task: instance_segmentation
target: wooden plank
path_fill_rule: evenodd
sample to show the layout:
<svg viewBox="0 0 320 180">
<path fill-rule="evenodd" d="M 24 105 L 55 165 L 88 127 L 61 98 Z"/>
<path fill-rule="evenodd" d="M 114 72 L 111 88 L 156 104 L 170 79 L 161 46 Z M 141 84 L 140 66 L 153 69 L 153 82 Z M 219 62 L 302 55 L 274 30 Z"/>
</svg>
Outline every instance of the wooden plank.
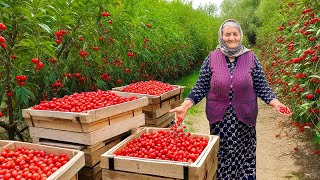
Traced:
<svg viewBox="0 0 320 180">
<path fill-rule="evenodd" d="M 31 137 L 35 137 L 56 140 L 62 140 L 62 139 L 67 142 L 71 142 L 81 144 L 89 145 L 93 145 L 108 139 L 128 131 L 132 128 L 140 127 L 141 126 L 145 124 L 145 118 L 144 114 L 142 114 L 132 118 L 124 120 L 114 124 L 95 131 L 88 133 L 84 133 L 64 131 L 60 130 L 41 128 L 33 127 L 29 127 L 30 135 Z"/>
<path fill-rule="evenodd" d="M 77 173 L 80 175 L 93 176 L 98 173 L 102 171 L 102 169 L 100 165 L 101 164 L 97 164 L 97 165 L 91 168 L 89 167 L 84 167 Z"/>
<path fill-rule="evenodd" d="M 70 180 L 78 180 L 78 175 L 77 174 L 73 176 Z"/>
<path fill-rule="evenodd" d="M 127 172 L 121 171 L 115 171 L 106 169 L 102 169 L 102 179 L 105 180 L 176 180 L 172 178 L 161 177 L 157 176 L 153 176 L 141 174 Z"/>
<path fill-rule="evenodd" d="M 171 104 L 171 108 L 173 109 L 179 106 L 183 103 L 183 100 L 179 100 Z"/>
<path fill-rule="evenodd" d="M 161 108 L 161 104 L 159 103 L 157 104 L 150 104 L 144 107 L 143 106 L 143 110 L 150 111 L 156 110 Z"/>
<path fill-rule="evenodd" d="M 148 105 L 148 99 L 145 97 L 141 97 L 141 98 L 131 101 L 115 105 L 105 107 L 88 111 L 87 113 L 62 112 L 56 111 L 34 110 L 30 109 L 32 108 L 27 109 L 23 109 L 22 112 L 24 118 L 29 118 L 38 116 L 43 117 L 50 117 L 62 119 L 66 119 L 71 120 L 78 123 L 77 119 L 82 123 L 89 123 L 103 119 L 107 117 L 110 117 L 114 115 L 120 114 L 120 113 L 136 109 Z"/>
<path fill-rule="evenodd" d="M 146 111 L 152 111 L 157 110 L 165 106 L 168 106 L 173 103 L 176 102 L 176 96 L 175 96 L 173 97 L 172 97 L 168 99 L 164 100 L 157 104 L 150 104 L 147 106 L 143 107 L 143 110 Z"/>
<path fill-rule="evenodd" d="M 216 180 L 216 177 L 215 177 L 217 173 L 218 163 L 218 158 L 216 157 L 215 159 L 216 161 L 210 164 L 208 164 L 207 173 L 205 177 L 206 180 Z"/>
<path fill-rule="evenodd" d="M 39 139 L 39 142 L 37 142 L 38 144 L 50 146 L 64 148 L 77 150 L 81 150 L 87 146 L 84 145 L 71 143 L 67 142 L 57 141 L 45 139 Z"/>
<path fill-rule="evenodd" d="M 110 119 L 110 125 L 117 123 L 126 119 L 130 119 L 130 118 L 134 117 L 134 111 L 132 110 L 130 111 L 126 111 L 128 112 L 121 113 L 117 115 L 111 116 Z"/>
<path fill-rule="evenodd" d="M 88 153 L 92 153 L 105 146 L 113 141 L 118 140 L 116 139 L 122 140 L 126 138 L 131 135 L 131 131 L 127 131 L 119 135 L 113 137 L 101 142 L 96 143 L 98 144 L 87 146 L 83 149 L 82 150 L 83 152 Z"/>
<path fill-rule="evenodd" d="M 70 131 L 77 132 L 91 132 L 102 128 L 109 125 L 110 123 L 108 118 L 101 119 L 101 120 L 90 123 L 81 123 L 63 119 L 58 118 L 42 117 L 32 117 L 32 121 L 31 118 L 25 118 L 25 120 L 28 126 L 44 128 L 54 129 Z"/>
<path fill-rule="evenodd" d="M 142 133 L 149 133 L 156 132 L 160 130 L 165 130 L 162 128 L 145 128 L 130 136 L 125 140 L 120 143 L 116 146 L 105 153 L 101 157 L 101 162 L 100 164 L 102 168 L 106 169 L 110 168 L 109 167 L 108 157 L 114 157 L 114 169 L 117 171 L 125 171 L 139 174 L 143 174 L 159 176 L 167 177 L 172 178 L 183 179 L 183 165 L 188 164 L 189 170 L 189 179 L 202 179 L 208 174 L 207 169 L 210 163 L 214 163 L 216 159 L 216 156 L 219 145 L 219 137 L 217 136 L 201 134 L 196 134 L 192 133 L 192 136 L 208 138 L 209 142 L 205 149 L 200 155 L 196 162 L 190 164 L 188 163 L 177 162 L 173 161 L 161 160 L 150 159 L 130 157 L 116 156 L 113 155 L 114 152 L 120 150 L 126 146 L 128 142 L 141 136 Z"/>
<path fill-rule="evenodd" d="M 11 150 L 15 149 L 19 147 L 24 147 L 28 149 L 39 150 L 43 150 L 47 153 L 54 153 L 52 154 L 58 155 L 62 153 L 66 153 L 70 159 L 67 163 L 60 167 L 57 171 L 50 175 L 47 179 L 51 180 L 55 179 L 62 180 L 70 179 L 74 177 L 77 173 L 84 165 L 85 164 L 84 159 L 84 153 L 80 151 L 73 150 L 61 148 L 42 145 L 33 144 L 31 143 L 19 142 L 15 141 L 15 142 L 10 144 L 10 146 L 8 146 Z"/>
<path fill-rule="evenodd" d="M 143 126 L 145 127 L 158 127 L 163 128 L 170 124 L 173 120 L 174 122 L 174 115 L 170 116 L 168 116 L 170 117 L 166 119 L 162 122 L 158 124 L 147 124 Z M 147 120 L 146 121 L 147 123 Z"/>
<path fill-rule="evenodd" d="M 1 151 L 5 148 L 7 147 L 15 141 L 1 140 L 0 141 L 0 151 Z"/>
<path fill-rule="evenodd" d="M 119 113 L 130 111 L 148 105 L 148 99 L 145 97 L 143 97 L 136 100 L 131 101 L 115 105 L 111 106 L 107 107 L 109 108 L 105 108 L 97 109 L 95 112 L 95 118 L 97 119 L 101 119 L 105 117 L 110 117 L 114 115 L 121 114 Z"/>
<path fill-rule="evenodd" d="M 142 110 L 142 108 L 137 108 L 139 109 L 135 109 L 134 112 L 134 116 L 135 116 L 139 115 L 143 113 Z"/>
<path fill-rule="evenodd" d="M 114 141 L 95 151 L 91 153 L 87 153 L 83 154 L 85 155 L 85 166 L 88 167 L 92 167 L 96 165 L 100 162 L 101 156 L 104 153 L 113 147 L 120 142 L 120 139 L 118 139 Z"/>
<path fill-rule="evenodd" d="M 178 94 L 180 94 L 180 86 L 175 86 L 178 87 L 168 92 L 163 94 L 162 96 L 161 94 L 161 100 L 169 99 L 169 98 Z"/>
<path fill-rule="evenodd" d="M 174 114 L 169 112 L 165 114 L 158 118 L 154 118 L 150 119 L 151 118 L 146 118 L 145 123 L 146 121 L 146 125 L 156 125 L 160 124 L 169 118 L 169 117 L 174 116 Z"/>
<path fill-rule="evenodd" d="M 96 174 L 91 176 L 83 175 L 79 174 L 78 177 L 79 180 L 101 180 L 102 178 L 102 170 Z"/>
<path fill-rule="evenodd" d="M 157 110 L 153 111 L 142 111 L 146 114 L 146 118 L 150 118 L 148 119 L 154 118 L 158 118 L 165 114 L 169 112 L 170 109 L 171 111 L 171 105 L 167 105 L 169 106 L 165 106 Z"/>
</svg>

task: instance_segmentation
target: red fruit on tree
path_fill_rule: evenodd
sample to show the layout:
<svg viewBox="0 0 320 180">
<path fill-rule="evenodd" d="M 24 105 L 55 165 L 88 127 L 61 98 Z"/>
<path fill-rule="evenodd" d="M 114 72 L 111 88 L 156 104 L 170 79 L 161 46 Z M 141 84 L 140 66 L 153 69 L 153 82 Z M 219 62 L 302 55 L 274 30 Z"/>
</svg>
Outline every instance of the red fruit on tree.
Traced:
<svg viewBox="0 0 320 180">
<path fill-rule="evenodd" d="M 1 46 L 4 50 L 5 49 L 7 45 L 4 43 L 2 43 Z"/>
<path fill-rule="evenodd" d="M 3 115 L 3 114 L 0 110 L 0 119 Z"/>
<path fill-rule="evenodd" d="M 32 58 L 32 62 L 33 64 L 37 64 L 41 61 L 37 58 Z"/>
<path fill-rule="evenodd" d="M 17 57 L 15 54 L 11 56 L 12 59 L 16 59 Z"/>
<path fill-rule="evenodd" d="M 56 39 L 56 43 L 59 44 L 61 44 L 62 40 L 60 39 Z"/>
<path fill-rule="evenodd" d="M 312 95 L 314 94 L 307 94 L 306 97 L 307 99 L 312 100 L 314 96 Z"/>
<path fill-rule="evenodd" d="M 5 29 L 6 31 L 6 26 L 2 23 L 0 23 L 0 29 L 4 31 Z"/>
<path fill-rule="evenodd" d="M 6 95 L 7 97 L 11 97 L 12 96 L 12 92 L 8 91 L 7 90 Z"/>
<path fill-rule="evenodd" d="M 0 43 L 4 43 L 5 42 L 5 38 L 0 36 Z"/>
</svg>

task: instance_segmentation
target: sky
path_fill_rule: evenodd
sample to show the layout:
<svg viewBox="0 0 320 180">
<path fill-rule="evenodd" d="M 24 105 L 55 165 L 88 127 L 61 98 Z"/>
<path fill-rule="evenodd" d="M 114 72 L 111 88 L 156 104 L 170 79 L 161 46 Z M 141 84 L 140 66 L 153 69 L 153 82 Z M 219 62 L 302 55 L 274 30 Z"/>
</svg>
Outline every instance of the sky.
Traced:
<svg viewBox="0 0 320 180">
<path fill-rule="evenodd" d="M 218 8 L 219 8 L 219 7 L 223 0 L 188 0 L 193 2 L 193 8 L 197 8 L 200 4 L 204 5 L 206 3 L 212 3 L 216 4 Z"/>
</svg>

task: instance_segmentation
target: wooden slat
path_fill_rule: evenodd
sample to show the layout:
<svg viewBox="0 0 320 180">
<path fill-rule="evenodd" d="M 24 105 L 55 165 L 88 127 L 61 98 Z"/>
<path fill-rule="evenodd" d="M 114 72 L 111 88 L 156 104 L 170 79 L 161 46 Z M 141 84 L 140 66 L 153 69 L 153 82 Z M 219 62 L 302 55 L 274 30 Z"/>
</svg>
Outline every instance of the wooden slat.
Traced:
<svg viewBox="0 0 320 180">
<path fill-rule="evenodd" d="M 179 100 L 171 104 L 171 108 L 173 109 L 179 106 L 183 103 L 183 100 Z"/>
<path fill-rule="evenodd" d="M 166 99 L 157 104 L 150 104 L 147 106 L 143 107 L 143 110 L 146 111 L 152 111 L 157 110 L 165 106 L 169 106 L 171 104 L 175 103 L 177 101 L 176 98 L 178 96 L 172 96 L 174 97 L 170 97 L 169 99 Z"/>
<path fill-rule="evenodd" d="M 35 127 L 45 128 L 63 130 L 77 132 L 91 132 L 102 128 L 109 125 L 111 123 L 110 122 L 109 118 L 105 118 L 95 122 L 87 123 L 75 122 L 71 120 L 67 120 L 58 118 L 42 117 L 33 117 L 32 120 L 29 118 L 25 118 L 25 120 L 28 126 Z"/>
<path fill-rule="evenodd" d="M 78 177 L 79 180 L 101 180 L 102 178 L 102 170 L 96 174 L 91 176 L 83 175 L 79 174 Z"/>
<path fill-rule="evenodd" d="M 110 144 L 107 144 L 103 147 L 91 153 L 85 153 L 85 166 L 88 167 L 93 167 L 99 163 L 101 159 L 101 155 L 113 147 L 120 142 L 120 139 L 118 139 L 114 141 L 109 143 Z"/>
<path fill-rule="evenodd" d="M 92 153 L 105 146 L 113 141 L 117 140 L 118 138 L 120 141 L 126 138 L 131 135 L 131 131 L 127 131 L 119 135 L 113 137 L 104 141 L 100 142 L 96 143 L 98 144 L 87 146 L 83 149 L 82 150 L 83 152 L 88 153 Z"/>
<path fill-rule="evenodd" d="M 148 100 L 146 97 L 142 97 L 142 98 L 124 103 L 111 106 L 108 107 L 110 108 L 105 108 L 97 109 L 95 112 L 95 118 L 97 119 L 101 119 L 105 117 L 108 117 L 113 116 L 118 114 L 136 109 L 148 105 Z"/>
<path fill-rule="evenodd" d="M 140 127 L 141 126 L 145 124 L 145 118 L 144 114 L 142 114 L 132 118 L 124 120 L 114 124 L 98 130 L 88 133 L 84 133 L 64 131 L 52 129 L 32 127 L 29 127 L 30 135 L 31 137 L 35 137 L 47 139 L 58 140 L 63 140 L 67 142 L 71 142 L 81 144 L 89 145 L 93 145 L 123 133 L 128 131 L 132 128 Z"/>
<path fill-rule="evenodd" d="M 81 150 L 87 146 L 84 145 L 71 143 L 67 142 L 57 141 L 45 139 L 40 139 L 39 142 L 35 142 L 42 145 L 44 145 L 56 147 L 65 148 L 70 149 L 79 150 L 83 151 Z"/>
<path fill-rule="evenodd" d="M 108 169 L 109 165 L 108 158 L 114 156 L 114 167 L 115 171 L 125 171 L 140 174 L 167 177 L 172 178 L 183 179 L 183 165 L 188 164 L 189 170 L 189 179 L 203 179 L 209 174 L 207 170 L 208 167 L 217 160 L 216 156 L 219 145 L 219 137 L 217 136 L 201 134 L 196 134 L 192 133 L 192 136 L 200 137 L 204 137 L 208 139 L 209 143 L 199 157 L 196 162 L 190 164 L 188 163 L 176 162 L 174 161 L 159 160 L 140 158 L 131 157 L 115 156 L 112 154 L 116 151 L 120 150 L 126 146 L 128 142 L 141 136 L 142 133 L 149 133 L 156 132 L 160 130 L 165 130 L 162 128 L 147 128 L 139 130 L 135 134 L 130 136 L 119 144 L 102 155 L 100 164 L 103 169 Z"/>
<path fill-rule="evenodd" d="M 169 106 L 165 106 L 157 110 L 153 111 L 144 111 L 144 110 L 142 111 L 146 114 L 146 118 L 150 118 L 148 119 L 154 118 L 158 118 L 165 114 L 169 112 L 170 109 L 171 111 L 171 105 L 167 105 Z"/>
<path fill-rule="evenodd" d="M 171 116 L 170 116 L 166 119 L 160 123 L 158 124 L 148 124 L 146 123 L 147 124 L 143 126 L 146 127 L 158 127 L 163 128 L 165 127 L 174 121 L 174 115 L 173 115 Z M 147 120 L 146 121 L 147 123 Z"/>
<path fill-rule="evenodd" d="M 151 118 L 146 118 L 146 125 L 157 125 L 163 122 L 169 118 L 169 117 L 174 116 L 174 114 L 169 112 L 167 113 L 162 116 L 158 118 L 154 118 L 150 119 Z"/>
<path fill-rule="evenodd" d="M 3 151 L 1 150 L 7 147 L 15 141 L 1 140 L 0 141 L 0 151 Z"/>
<path fill-rule="evenodd" d="M 99 164 L 95 165 L 95 166 L 91 168 L 92 167 L 84 167 L 77 173 L 80 175 L 93 176 L 98 173 L 102 171 L 102 169 L 100 165 L 101 164 Z"/>
<path fill-rule="evenodd" d="M 123 112 L 125 112 L 146 106 L 147 104 L 148 106 L 148 99 L 145 97 L 141 97 L 141 98 L 131 101 L 115 105 L 109 106 L 102 108 L 91 110 L 86 113 L 63 112 L 56 111 L 34 110 L 30 109 L 32 108 L 22 110 L 22 114 L 24 118 L 28 118 L 40 116 L 41 117 L 50 117 L 55 118 L 73 120 L 71 121 L 77 122 L 77 117 L 81 123 L 90 123 L 96 121 L 119 114 Z"/>
<path fill-rule="evenodd" d="M 141 174 L 127 172 L 119 171 L 114 171 L 106 169 L 102 169 L 102 179 L 105 180 L 176 180 L 172 178 L 161 177 L 157 176 L 153 176 Z"/>
<path fill-rule="evenodd" d="M 130 118 L 134 117 L 134 111 L 132 110 L 133 111 L 128 111 L 114 116 L 110 117 L 110 125 L 114 124 L 126 119 L 130 119 Z"/>
</svg>

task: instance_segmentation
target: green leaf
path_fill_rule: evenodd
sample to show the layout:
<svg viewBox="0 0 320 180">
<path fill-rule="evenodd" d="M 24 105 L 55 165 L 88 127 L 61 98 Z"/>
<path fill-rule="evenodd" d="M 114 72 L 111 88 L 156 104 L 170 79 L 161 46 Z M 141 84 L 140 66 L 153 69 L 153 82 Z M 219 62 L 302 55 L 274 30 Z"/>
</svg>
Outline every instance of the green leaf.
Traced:
<svg viewBox="0 0 320 180">
<path fill-rule="evenodd" d="M 105 82 L 101 80 L 98 80 L 96 81 L 98 89 L 104 89 L 106 87 L 106 83 Z"/>
<path fill-rule="evenodd" d="M 20 12 L 22 12 L 29 21 L 31 21 L 31 20 L 33 16 L 32 12 L 31 12 L 26 8 L 21 8 L 23 7 L 19 8 L 18 8 Z"/>
<path fill-rule="evenodd" d="M 50 45 L 53 43 L 46 41 L 48 42 L 43 42 L 39 44 L 42 46 L 43 46 L 45 53 L 49 55 L 51 57 L 56 58 L 56 54 L 53 46 Z"/>
<path fill-rule="evenodd" d="M 53 31 L 49 28 L 51 27 L 49 27 L 45 24 L 39 24 L 39 26 L 49 33 L 50 33 Z"/>
<path fill-rule="evenodd" d="M 35 48 L 35 46 L 34 42 L 30 39 L 25 39 L 21 40 L 17 45 L 14 46 L 17 47 L 28 47 Z"/>
<path fill-rule="evenodd" d="M 17 87 L 16 88 L 16 95 L 18 99 L 23 105 L 28 106 L 29 100 L 31 100 L 35 101 L 36 99 L 34 95 L 31 91 L 24 87 L 19 87 L 21 86 Z"/>
<path fill-rule="evenodd" d="M 320 76 L 316 75 L 312 75 L 308 76 L 311 78 L 315 78 L 320 79 Z"/>
</svg>

